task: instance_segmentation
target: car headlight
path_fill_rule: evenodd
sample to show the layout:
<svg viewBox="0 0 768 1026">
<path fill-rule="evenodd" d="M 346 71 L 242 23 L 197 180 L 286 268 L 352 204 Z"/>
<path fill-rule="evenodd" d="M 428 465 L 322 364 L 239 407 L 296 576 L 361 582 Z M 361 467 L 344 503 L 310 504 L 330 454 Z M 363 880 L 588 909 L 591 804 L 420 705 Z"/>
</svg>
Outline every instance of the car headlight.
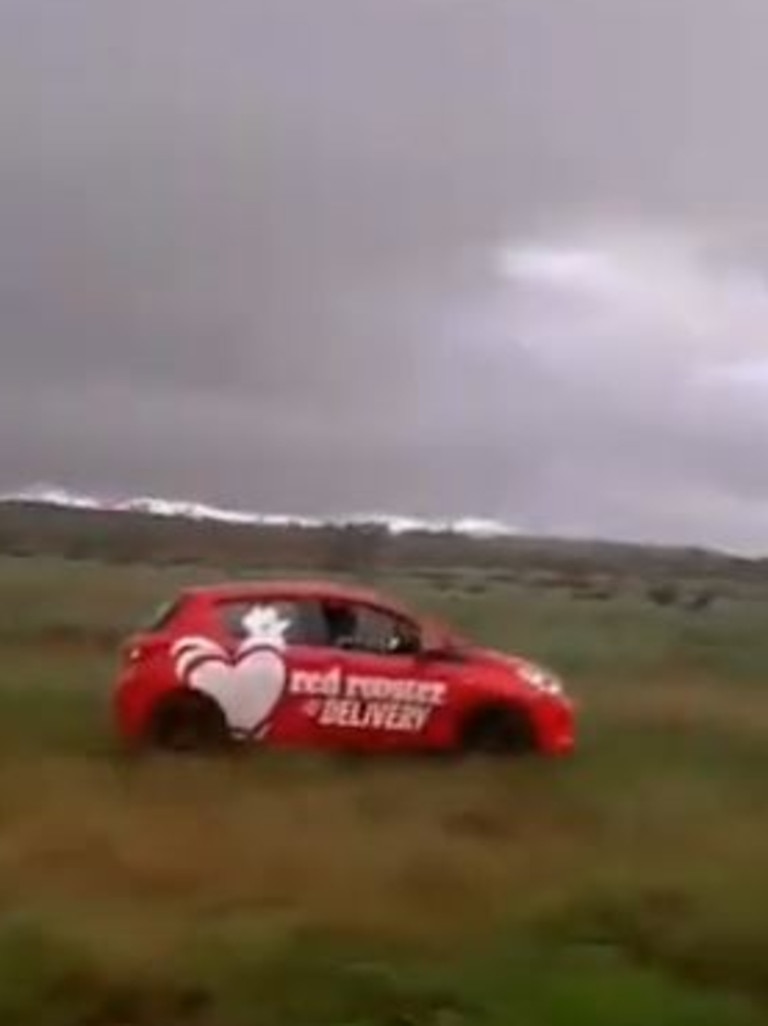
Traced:
<svg viewBox="0 0 768 1026">
<path fill-rule="evenodd" d="M 525 664 L 520 667 L 520 672 L 523 680 L 536 690 L 551 695 L 562 695 L 564 691 L 562 681 L 552 672 L 545 668 L 531 664 Z"/>
</svg>

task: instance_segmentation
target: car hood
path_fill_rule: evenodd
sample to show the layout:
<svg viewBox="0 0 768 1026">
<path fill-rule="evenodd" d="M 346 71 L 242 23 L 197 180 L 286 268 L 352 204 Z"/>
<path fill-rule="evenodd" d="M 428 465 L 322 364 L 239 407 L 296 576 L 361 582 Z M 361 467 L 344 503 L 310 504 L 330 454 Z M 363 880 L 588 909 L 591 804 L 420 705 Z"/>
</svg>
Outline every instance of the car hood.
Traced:
<svg viewBox="0 0 768 1026">
<path fill-rule="evenodd" d="M 564 686 L 559 676 L 547 667 L 524 657 L 481 645 L 469 637 L 453 630 L 448 629 L 437 621 L 431 621 L 430 627 L 435 631 L 436 646 L 455 650 L 474 663 L 491 671 L 495 670 L 498 683 L 516 689 L 523 687 L 541 694 L 563 694 Z"/>
<path fill-rule="evenodd" d="M 467 655 L 477 664 L 501 671 L 509 680 L 510 684 L 517 686 L 523 685 L 543 693 L 560 693 L 563 689 L 560 679 L 551 669 L 538 663 L 520 656 L 481 646 L 471 646 L 464 649 Z"/>
</svg>

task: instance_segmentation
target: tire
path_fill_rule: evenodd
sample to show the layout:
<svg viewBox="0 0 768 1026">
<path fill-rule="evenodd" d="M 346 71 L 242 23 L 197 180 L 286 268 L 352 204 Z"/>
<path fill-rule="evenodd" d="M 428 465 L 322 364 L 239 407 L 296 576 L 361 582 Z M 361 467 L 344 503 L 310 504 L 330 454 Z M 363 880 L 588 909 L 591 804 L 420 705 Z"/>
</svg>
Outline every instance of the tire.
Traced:
<svg viewBox="0 0 768 1026">
<path fill-rule="evenodd" d="M 500 707 L 490 707 L 476 711 L 468 718 L 461 730 L 459 742 L 459 752 L 463 755 L 484 756 L 522 755 L 534 752 L 537 746 L 533 727 L 529 718 L 525 711 Z"/>
<path fill-rule="evenodd" d="M 151 749 L 178 754 L 210 754 L 224 751 L 230 745 L 230 733 L 223 713 L 217 704 L 206 696 L 191 691 L 174 695 L 162 701 L 153 714 L 148 738 Z"/>
</svg>

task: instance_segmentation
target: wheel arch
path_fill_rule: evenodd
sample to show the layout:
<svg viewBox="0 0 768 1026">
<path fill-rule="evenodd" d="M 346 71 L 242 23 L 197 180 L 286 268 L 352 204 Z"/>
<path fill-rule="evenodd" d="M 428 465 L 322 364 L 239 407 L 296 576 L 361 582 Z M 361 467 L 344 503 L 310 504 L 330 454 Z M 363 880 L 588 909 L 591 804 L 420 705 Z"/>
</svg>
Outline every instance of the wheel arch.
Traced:
<svg viewBox="0 0 768 1026">
<path fill-rule="evenodd" d="M 222 734 L 230 735 L 230 727 L 223 709 L 213 697 L 195 688 L 180 685 L 164 692 L 155 699 L 148 712 L 144 734 L 146 739 L 150 744 L 155 743 L 160 739 L 164 730 L 173 719 L 185 714 L 193 714 L 217 724 Z"/>
<path fill-rule="evenodd" d="M 535 720 L 526 704 L 520 701 L 489 698 L 480 701 L 465 710 L 459 719 L 456 732 L 456 747 L 460 750 L 470 750 L 481 735 L 489 736 L 495 733 L 499 738 L 506 737 L 505 748 L 510 751 L 527 752 L 536 752 L 539 748 L 539 739 Z"/>
</svg>

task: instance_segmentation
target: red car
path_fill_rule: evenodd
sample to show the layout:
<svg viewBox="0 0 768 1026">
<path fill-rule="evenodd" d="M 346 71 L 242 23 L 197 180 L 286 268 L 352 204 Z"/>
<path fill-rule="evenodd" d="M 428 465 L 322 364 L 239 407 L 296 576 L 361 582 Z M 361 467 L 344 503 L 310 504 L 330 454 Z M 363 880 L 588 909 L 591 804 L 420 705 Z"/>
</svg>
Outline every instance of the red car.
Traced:
<svg viewBox="0 0 768 1026">
<path fill-rule="evenodd" d="M 437 623 L 421 619 L 375 592 L 329 583 L 295 582 L 237 583 L 186 589 L 156 617 L 148 629 L 127 642 L 114 702 L 119 734 L 127 744 L 179 750 L 215 748 L 236 740 L 277 746 L 381 752 L 451 751 L 569 753 L 574 748 L 574 711 L 555 675 L 520 658 L 482 648 Z"/>
</svg>

